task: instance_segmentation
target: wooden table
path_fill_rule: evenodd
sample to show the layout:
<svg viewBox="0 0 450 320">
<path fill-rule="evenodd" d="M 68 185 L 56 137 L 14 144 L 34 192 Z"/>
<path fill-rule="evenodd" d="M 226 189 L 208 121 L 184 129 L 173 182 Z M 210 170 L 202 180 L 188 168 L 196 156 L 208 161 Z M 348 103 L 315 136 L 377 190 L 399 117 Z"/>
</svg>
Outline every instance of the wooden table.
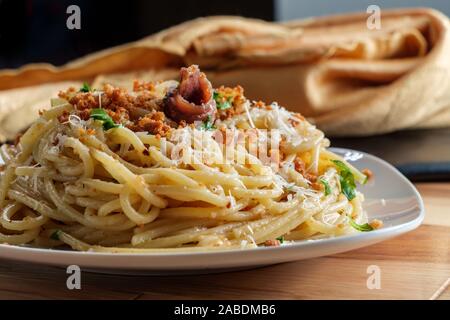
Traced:
<svg viewBox="0 0 450 320">
<path fill-rule="evenodd" d="M 361 249 L 332 256 L 283 264 L 246 271 L 210 275 L 158 277 L 102 275 L 91 273 L 82 273 L 82 290 L 67 290 L 66 285 L 66 274 L 64 269 L 7 261 L 0 261 L 0 298 L 13 299 L 44 299 L 67 298 L 101 299 L 345 299 L 428 299 L 432 297 L 440 299 L 450 299 L 450 183 L 416 184 L 425 201 L 426 215 L 424 224 L 416 230 L 392 240 Z M 368 289 L 366 283 L 368 276 L 367 267 L 371 265 L 379 266 L 381 273 L 381 289 Z"/>
</svg>

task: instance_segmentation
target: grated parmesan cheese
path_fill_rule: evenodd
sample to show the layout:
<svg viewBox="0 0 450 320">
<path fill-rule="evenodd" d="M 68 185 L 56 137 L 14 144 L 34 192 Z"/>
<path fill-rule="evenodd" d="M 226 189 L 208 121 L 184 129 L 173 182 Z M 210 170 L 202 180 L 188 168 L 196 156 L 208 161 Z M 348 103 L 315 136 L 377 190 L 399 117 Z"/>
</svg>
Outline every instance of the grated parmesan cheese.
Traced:
<svg viewBox="0 0 450 320">
<path fill-rule="evenodd" d="M 257 128 L 256 127 L 251 117 L 250 112 L 248 108 L 248 101 L 246 101 L 243 105 L 244 108 L 248 119 L 251 127 L 253 128 Z"/>
<path fill-rule="evenodd" d="M 248 241 L 247 240 L 243 240 L 240 242 L 240 246 L 242 247 L 246 247 L 248 245 Z"/>
<path fill-rule="evenodd" d="M 234 209 L 236 206 L 236 200 L 232 195 L 230 189 L 229 191 L 230 207 L 230 208 Z"/>
</svg>

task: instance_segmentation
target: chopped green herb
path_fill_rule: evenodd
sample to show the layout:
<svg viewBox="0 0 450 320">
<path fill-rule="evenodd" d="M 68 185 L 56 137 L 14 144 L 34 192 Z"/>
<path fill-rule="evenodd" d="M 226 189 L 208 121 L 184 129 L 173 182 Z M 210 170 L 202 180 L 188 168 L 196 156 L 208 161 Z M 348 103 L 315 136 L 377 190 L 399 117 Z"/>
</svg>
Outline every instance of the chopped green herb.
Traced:
<svg viewBox="0 0 450 320">
<path fill-rule="evenodd" d="M 362 232 L 366 232 L 374 230 L 372 226 L 371 226 L 367 223 L 363 224 L 359 224 L 355 222 L 351 217 L 350 220 L 350 225 L 357 230 Z"/>
<path fill-rule="evenodd" d="M 323 179 L 318 180 L 324 185 L 325 193 L 326 196 L 330 194 L 331 194 L 331 188 L 328 182 Z"/>
<path fill-rule="evenodd" d="M 211 130 L 215 129 L 214 122 L 212 120 L 211 116 L 208 116 L 207 118 L 202 124 L 201 128 L 205 130 Z"/>
<path fill-rule="evenodd" d="M 340 160 L 331 160 L 336 166 L 340 171 L 350 171 L 350 170 L 346 164 L 342 161 Z"/>
<path fill-rule="evenodd" d="M 342 193 L 346 196 L 349 201 L 350 201 L 356 197 L 356 186 L 354 177 L 351 171 L 344 162 L 343 162 L 339 160 L 332 160 L 332 161 L 336 166 L 339 170 L 339 176 L 341 188 Z"/>
<path fill-rule="evenodd" d="M 278 240 L 282 245 L 284 242 L 284 236 L 279 236 L 281 237 L 277 237 L 276 240 Z"/>
<path fill-rule="evenodd" d="M 216 105 L 219 110 L 225 110 L 231 108 L 232 104 L 232 97 L 230 97 L 227 99 L 225 99 L 225 97 L 219 93 L 218 92 L 214 92 L 213 95 L 214 100 L 216 101 Z"/>
<path fill-rule="evenodd" d="M 55 230 L 50 236 L 51 239 L 56 240 L 60 240 L 59 236 L 61 231 L 59 230 Z"/>
<path fill-rule="evenodd" d="M 365 174 L 365 178 L 363 182 L 362 183 L 363 185 L 367 183 L 369 179 L 370 178 L 366 175 Z"/>
<path fill-rule="evenodd" d="M 104 130 L 108 130 L 112 128 L 115 128 L 120 127 L 120 124 L 116 124 L 104 109 L 92 109 L 91 112 L 90 117 L 94 119 L 94 120 L 98 120 L 103 122 L 103 128 Z"/>
<path fill-rule="evenodd" d="M 90 92 L 91 90 L 91 88 L 88 83 L 84 82 L 82 86 L 79 91 L 82 92 Z"/>
</svg>

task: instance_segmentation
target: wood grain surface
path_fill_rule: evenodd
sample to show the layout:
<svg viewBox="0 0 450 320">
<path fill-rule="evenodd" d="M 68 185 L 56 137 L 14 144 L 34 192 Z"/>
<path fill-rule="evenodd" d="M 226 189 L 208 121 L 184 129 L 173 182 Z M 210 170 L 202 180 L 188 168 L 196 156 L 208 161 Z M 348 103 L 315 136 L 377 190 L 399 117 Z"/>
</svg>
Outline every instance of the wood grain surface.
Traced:
<svg viewBox="0 0 450 320">
<path fill-rule="evenodd" d="M 425 201 L 426 217 L 424 224 L 417 229 L 400 237 L 371 246 L 342 254 L 244 271 L 207 275 L 173 276 L 168 277 L 104 275 L 86 272 L 82 273 L 81 290 L 68 290 L 66 286 L 67 275 L 65 269 L 10 261 L 0 261 L 0 298 L 5 299 L 195 299 L 431 299 L 450 299 L 450 183 L 416 184 Z M 381 274 L 381 289 L 367 289 L 367 268 L 372 265 L 379 266 Z"/>
</svg>

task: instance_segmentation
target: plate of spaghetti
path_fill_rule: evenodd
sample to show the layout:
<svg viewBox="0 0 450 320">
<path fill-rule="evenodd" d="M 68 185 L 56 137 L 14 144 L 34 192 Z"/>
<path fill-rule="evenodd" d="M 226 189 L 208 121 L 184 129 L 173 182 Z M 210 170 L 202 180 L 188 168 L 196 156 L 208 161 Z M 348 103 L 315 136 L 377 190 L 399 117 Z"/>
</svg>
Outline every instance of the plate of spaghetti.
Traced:
<svg viewBox="0 0 450 320">
<path fill-rule="evenodd" d="M 58 265 L 75 264 L 97 269 L 139 270 L 146 272 L 191 272 L 255 266 L 328 255 L 369 245 L 413 229 L 420 225 L 424 215 L 422 200 L 413 185 L 394 168 L 382 160 L 362 152 L 329 148 L 330 143 L 323 133 L 298 113 L 291 112 L 276 104 L 248 100 L 240 86 L 214 88 L 196 65 L 180 69 L 180 79 L 150 83 L 135 81 L 131 91 L 106 84 L 99 88 L 91 88 L 88 84 L 61 92 L 14 143 L 1 145 L 0 152 L 3 163 L 0 179 L 0 257 Z"/>
</svg>

